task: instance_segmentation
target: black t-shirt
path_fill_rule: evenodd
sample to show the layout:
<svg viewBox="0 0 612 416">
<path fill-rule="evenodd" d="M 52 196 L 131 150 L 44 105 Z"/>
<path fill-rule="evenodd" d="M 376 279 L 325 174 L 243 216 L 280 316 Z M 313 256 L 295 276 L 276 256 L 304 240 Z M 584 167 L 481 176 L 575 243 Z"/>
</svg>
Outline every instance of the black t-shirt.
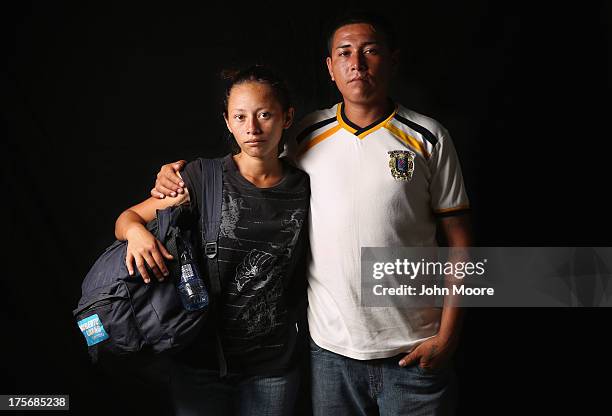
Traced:
<svg viewBox="0 0 612 416">
<path fill-rule="evenodd" d="M 258 188 L 241 175 L 231 156 L 223 158 L 223 198 L 218 250 L 218 259 L 222 293 L 218 300 L 218 326 L 229 372 L 269 374 L 291 368 L 304 345 L 307 328 L 301 326 L 305 323 L 306 286 L 307 225 L 310 193 L 308 174 L 283 161 L 283 177 L 277 185 L 269 188 Z M 209 325 L 202 330 L 196 342 L 179 355 L 180 360 L 205 368 L 218 368 L 214 335 Z M 201 162 L 197 160 L 188 164 L 182 174 L 190 194 L 191 207 L 198 213 L 202 184 Z"/>
</svg>

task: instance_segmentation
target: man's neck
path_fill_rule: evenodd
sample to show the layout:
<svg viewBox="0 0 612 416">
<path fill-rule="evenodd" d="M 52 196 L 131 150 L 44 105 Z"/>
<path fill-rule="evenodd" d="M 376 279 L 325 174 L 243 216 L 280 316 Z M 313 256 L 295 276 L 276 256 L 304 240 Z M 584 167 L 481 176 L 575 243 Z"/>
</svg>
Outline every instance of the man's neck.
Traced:
<svg viewBox="0 0 612 416">
<path fill-rule="evenodd" d="M 354 124 L 360 127 L 367 127 L 381 118 L 390 111 L 391 102 L 386 98 L 377 102 L 364 104 L 351 102 L 344 99 L 344 112 L 347 118 Z"/>
</svg>

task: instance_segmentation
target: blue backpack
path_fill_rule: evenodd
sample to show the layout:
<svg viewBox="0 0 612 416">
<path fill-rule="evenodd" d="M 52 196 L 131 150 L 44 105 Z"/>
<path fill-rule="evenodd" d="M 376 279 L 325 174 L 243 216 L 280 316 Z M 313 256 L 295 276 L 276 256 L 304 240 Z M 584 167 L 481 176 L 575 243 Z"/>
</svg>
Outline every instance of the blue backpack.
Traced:
<svg viewBox="0 0 612 416">
<path fill-rule="evenodd" d="M 220 286 L 217 257 L 217 244 L 221 218 L 222 196 L 222 159 L 201 159 L 203 186 L 199 203 L 199 220 L 197 228 L 195 221 L 198 215 L 185 206 L 172 207 L 157 211 L 156 219 L 147 224 L 147 228 L 164 244 L 175 260 L 166 261 L 171 278 L 161 282 L 151 279 L 151 283 L 145 284 L 137 270 L 130 277 L 125 264 L 127 241 L 117 241 L 105 250 L 87 274 L 82 284 L 82 296 L 73 315 L 87 342 L 87 348 L 93 362 L 107 362 L 125 358 L 132 360 L 148 359 L 162 353 L 174 353 L 189 345 L 194 339 L 210 314 L 215 305 L 215 298 L 220 292 Z M 178 262 L 177 243 L 178 238 L 191 242 L 197 257 L 206 264 L 205 282 L 210 296 L 210 305 L 202 310 L 191 312 L 184 309 L 179 297 L 174 280 L 181 275 Z M 225 373 L 225 362 L 217 332 L 217 341 L 221 374 Z"/>
</svg>

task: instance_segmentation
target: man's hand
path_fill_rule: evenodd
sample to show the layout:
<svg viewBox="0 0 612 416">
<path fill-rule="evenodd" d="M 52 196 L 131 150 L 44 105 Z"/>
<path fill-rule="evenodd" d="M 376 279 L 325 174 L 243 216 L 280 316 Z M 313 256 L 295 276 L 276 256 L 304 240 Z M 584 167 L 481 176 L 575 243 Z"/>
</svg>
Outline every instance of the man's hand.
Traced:
<svg viewBox="0 0 612 416">
<path fill-rule="evenodd" d="M 444 367 L 448 362 L 452 356 L 456 347 L 453 343 L 440 337 L 439 334 L 423 342 L 407 355 L 402 358 L 399 363 L 402 368 L 414 364 L 419 365 L 422 369 L 432 371 Z"/>
<path fill-rule="evenodd" d="M 167 196 L 174 197 L 185 192 L 184 187 L 185 185 L 178 172 L 183 169 L 187 162 L 184 160 L 179 160 L 179 161 L 162 166 L 157 176 L 154 188 L 150 192 L 151 196 L 155 198 L 162 199 Z"/>
</svg>

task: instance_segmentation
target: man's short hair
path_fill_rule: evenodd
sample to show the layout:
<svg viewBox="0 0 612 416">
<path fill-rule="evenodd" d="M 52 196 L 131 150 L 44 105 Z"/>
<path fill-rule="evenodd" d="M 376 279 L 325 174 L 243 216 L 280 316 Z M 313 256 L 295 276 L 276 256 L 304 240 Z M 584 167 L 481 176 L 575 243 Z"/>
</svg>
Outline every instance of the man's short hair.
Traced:
<svg viewBox="0 0 612 416">
<path fill-rule="evenodd" d="M 333 36 L 338 29 L 346 25 L 363 23 L 370 24 L 376 32 L 382 35 L 389 50 L 393 51 L 397 49 L 396 37 L 396 33 L 393 26 L 389 20 L 383 16 L 375 12 L 366 10 L 351 10 L 341 15 L 332 22 L 327 31 L 327 51 L 329 55 L 331 55 L 332 49 Z"/>
</svg>

